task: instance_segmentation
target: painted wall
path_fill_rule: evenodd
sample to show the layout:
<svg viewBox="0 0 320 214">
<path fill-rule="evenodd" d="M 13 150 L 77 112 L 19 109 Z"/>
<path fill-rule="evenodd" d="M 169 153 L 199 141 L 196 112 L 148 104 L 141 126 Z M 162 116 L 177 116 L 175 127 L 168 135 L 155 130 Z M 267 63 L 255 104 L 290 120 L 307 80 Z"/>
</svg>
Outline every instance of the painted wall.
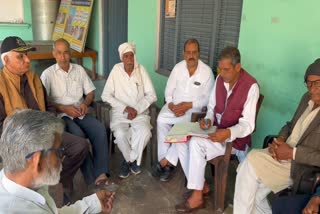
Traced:
<svg viewBox="0 0 320 214">
<path fill-rule="evenodd" d="M 156 24 L 157 8 L 157 0 L 136 0 L 132 1 L 128 0 L 128 41 L 135 41 L 137 52 L 137 61 L 141 64 L 146 68 L 149 73 L 151 79 L 157 92 L 158 99 L 157 104 L 162 107 L 163 101 L 163 96 L 167 78 L 159 74 L 155 73 L 156 47 L 156 30 L 157 22 Z"/>
<path fill-rule="evenodd" d="M 320 38 L 318 35 L 318 29 L 320 17 L 318 10 L 320 3 L 318 0 L 309 0 L 307 3 L 299 0 L 280 0 L 256 1 L 244 0 L 239 44 L 239 48 L 242 54 L 242 61 L 243 67 L 257 79 L 261 88 L 261 93 L 266 95 L 258 119 L 257 130 L 252 141 L 255 147 L 261 146 L 265 135 L 272 134 L 277 134 L 286 121 L 290 120 L 302 95 L 306 90 L 302 80 L 307 66 L 320 56 Z"/>
</svg>

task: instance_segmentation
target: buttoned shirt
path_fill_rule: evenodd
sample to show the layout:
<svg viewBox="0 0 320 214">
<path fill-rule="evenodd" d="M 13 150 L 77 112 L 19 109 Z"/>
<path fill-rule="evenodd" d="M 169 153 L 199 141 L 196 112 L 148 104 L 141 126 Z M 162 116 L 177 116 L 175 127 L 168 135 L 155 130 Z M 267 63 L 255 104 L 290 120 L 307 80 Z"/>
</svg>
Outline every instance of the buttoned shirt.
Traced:
<svg viewBox="0 0 320 214">
<path fill-rule="evenodd" d="M 255 126 L 256 106 L 257 101 L 259 97 L 259 88 L 257 83 L 253 83 L 248 92 L 247 98 L 243 108 L 242 115 L 239 119 L 239 122 L 233 126 L 229 127 L 228 129 L 230 129 L 231 133 L 231 137 L 225 141 L 230 142 L 231 142 L 237 138 L 241 138 L 245 137 L 253 132 Z M 205 118 L 210 119 L 213 124 L 214 120 L 214 111 L 213 111 L 216 104 L 215 93 L 216 95 L 216 86 L 215 84 L 211 93 L 207 109 L 207 113 Z M 229 85 L 229 83 L 224 83 L 224 86 L 227 92 L 227 95 L 226 100 L 232 93 L 233 88 L 236 84 L 230 90 Z M 217 122 L 219 125 L 221 120 L 223 113 L 221 114 L 217 114 L 216 116 L 218 121 Z"/>
<path fill-rule="evenodd" d="M 207 105 L 210 93 L 214 84 L 214 77 L 212 71 L 209 66 L 208 66 L 200 60 L 198 60 L 198 65 L 196 70 L 191 77 L 187 68 L 187 64 L 185 60 L 184 60 L 175 65 L 175 66 L 171 72 L 166 86 L 165 95 L 166 103 L 172 102 L 176 104 L 183 102 L 192 102 L 194 109 L 198 111 L 203 107 Z"/>
<path fill-rule="evenodd" d="M 128 106 L 132 107 L 137 110 L 137 114 L 145 113 L 150 105 L 157 100 L 157 99 L 153 85 L 145 68 L 141 64 L 136 65 L 133 71 L 130 76 L 125 71 L 123 63 L 117 63 L 113 68 L 109 76 L 103 91 L 101 97 L 104 102 L 108 102 L 112 107 L 112 111 L 116 114 L 123 114 L 124 109 Z"/>
<path fill-rule="evenodd" d="M 43 84 L 46 89 L 47 93 L 52 99 L 52 101 L 58 104 L 67 105 L 74 105 L 78 107 L 83 101 L 83 95 L 86 95 L 91 92 L 95 90 L 95 86 L 93 84 L 91 80 L 82 66 L 76 64 L 70 63 L 70 66 L 68 72 L 64 71 L 58 64 L 55 64 L 45 70 L 40 77 Z M 60 118 L 66 114 L 59 114 Z"/>
<path fill-rule="evenodd" d="M 69 206 L 65 206 L 60 209 L 57 208 L 54 201 L 48 192 L 48 187 L 46 186 L 40 188 L 36 191 L 22 186 L 7 178 L 2 169 L 0 175 L 0 214 L 15 213 L 49 213 L 58 214 L 56 213 L 64 214 L 93 213 L 97 213 L 101 212 L 101 204 L 96 194 L 93 194 L 78 201 L 76 203 Z"/>
</svg>

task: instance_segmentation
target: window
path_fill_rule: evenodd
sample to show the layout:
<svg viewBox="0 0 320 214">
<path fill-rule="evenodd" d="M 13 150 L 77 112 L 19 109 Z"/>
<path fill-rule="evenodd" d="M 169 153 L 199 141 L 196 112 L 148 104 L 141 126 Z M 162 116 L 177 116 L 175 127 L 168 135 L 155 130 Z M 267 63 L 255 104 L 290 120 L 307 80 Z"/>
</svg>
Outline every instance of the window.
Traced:
<svg viewBox="0 0 320 214">
<path fill-rule="evenodd" d="M 158 72 L 169 75 L 175 64 L 182 60 L 183 60 L 183 46 L 185 41 L 189 38 L 197 38 L 200 44 L 200 59 L 211 67 L 215 72 L 216 68 L 218 55 L 223 48 L 227 46 L 237 46 L 239 34 L 242 8 L 242 0 L 176 0 L 176 17 L 165 17 L 165 0 L 161 0 L 160 10 L 160 24 L 159 47 Z"/>
</svg>

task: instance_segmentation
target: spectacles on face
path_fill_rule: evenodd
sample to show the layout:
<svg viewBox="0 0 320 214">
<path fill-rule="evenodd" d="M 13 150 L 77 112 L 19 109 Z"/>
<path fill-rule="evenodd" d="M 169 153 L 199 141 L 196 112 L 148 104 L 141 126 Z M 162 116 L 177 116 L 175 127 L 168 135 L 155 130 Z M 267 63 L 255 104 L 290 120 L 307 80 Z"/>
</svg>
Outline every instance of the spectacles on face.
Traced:
<svg viewBox="0 0 320 214">
<path fill-rule="evenodd" d="M 314 81 L 306 81 L 305 84 L 307 88 L 311 88 L 313 86 L 317 88 L 320 88 L 320 80 L 316 80 Z"/>
<path fill-rule="evenodd" d="M 63 159 L 64 155 L 64 148 L 51 148 L 49 149 L 41 150 L 30 153 L 25 156 L 26 159 L 28 159 L 32 157 L 36 152 L 41 152 L 45 154 L 43 155 L 47 155 L 48 153 L 53 151 L 56 152 L 57 157 L 61 159 Z"/>
</svg>

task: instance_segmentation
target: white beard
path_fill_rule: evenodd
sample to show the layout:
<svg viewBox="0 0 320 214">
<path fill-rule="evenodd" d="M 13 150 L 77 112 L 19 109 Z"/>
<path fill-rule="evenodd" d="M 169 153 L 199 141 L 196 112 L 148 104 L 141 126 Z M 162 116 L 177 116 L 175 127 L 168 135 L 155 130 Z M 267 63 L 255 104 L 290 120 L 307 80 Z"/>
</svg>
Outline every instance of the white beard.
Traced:
<svg viewBox="0 0 320 214">
<path fill-rule="evenodd" d="M 42 176 L 36 179 L 33 183 L 33 189 L 38 189 L 43 186 L 49 186 L 54 185 L 58 183 L 59 183 L 60 177 L 60 173 L 62 170 L 62 164 L 60 163 L 58 168 L 49 168 L 47 163 L 45 171 Z"/>
</svg>

